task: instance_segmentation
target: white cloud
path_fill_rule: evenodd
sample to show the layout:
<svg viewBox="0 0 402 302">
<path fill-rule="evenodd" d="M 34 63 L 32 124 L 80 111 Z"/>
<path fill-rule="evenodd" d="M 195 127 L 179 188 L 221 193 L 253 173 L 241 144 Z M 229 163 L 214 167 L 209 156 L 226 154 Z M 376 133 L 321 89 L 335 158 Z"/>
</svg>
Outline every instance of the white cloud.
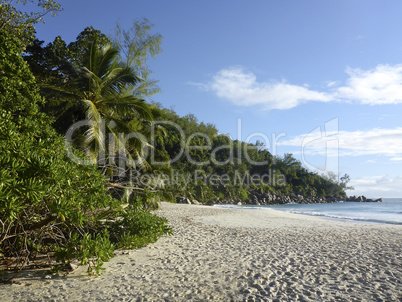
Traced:
<svg viewBox="0 0 402 302">
<path fill-rule="evenodd" d="M 282 81 L 258 82 L 256 75 L 250 72 L 246 72 L 240 67 L 233 67 L 220 70 L 212 77 L 212 81 L 207 84 L 193 84 L 208 90 L 214 91 L 218 97 L 228 100 L 238 106 L 249 106 L 260 105 L 264 110 L 279 109 L 291 109 L 301 104 L 313 101 L 319 102 L 342 101 L 373 105 L 394 104 L 402 103 L 402 64 L 392 66 L 390 65 L 379 65 L 373 69 L 369 70 L 354 69 L 349 67 L 345 70 L 348 77 L 345 85 L 341 86 L 339 81 L 334 81 L 326 82 L 327 92 L 313 90 L 309 89 L 307 84 L 303 85 L 295 85 Z"/>
<path fill-rule="evenodd" d="M 326 83 L 326 86 L 329 87 L 333 87 L 338 85 L 340 83 L 337 81 L 330 81 Z"/>
<path fill-rule="evenodd" d="M 402 196 L 402 177 L 398 176 L 367 176 L 363 177 L 357 178 L 351 180 L 350 185 L 354 187 L 355 190 L 348 191 L 348 195 L 364 195 L 368 197 L 376 198 L 381 197 L 397 197 Z"/>
<path fill-rule="evenodd" d="M 366 71 L 358 69 L 347 68 L 346 72 L 349 76 L 346 86 L 341 87 L 334 91 L 334 97 L 349 100 L 354 100 L 360 103 L 373 105 L 382 104 L 395 104 L 402 103 L 402 64 L 393 66 L 387 65 L 379 65 L 374 69 Z"/>
<path fill-rule="evenodd" d="M 278 109 L 289 109 L 297 106 L 302 103 L 310 101 L 315 101 L 326 102 L 331 100 L 330 96 L 325 93 L 314 91 L 302 86 L 292 85 L 285 82 L 257 82 L 256 76 L 252 73 L 246 73 L 240 66 L 227 69 L 223 69 L 213 76 L 213 81 L 209 84 L 209 88 L 216 93 L 218 97 L 226 99 L 239 106 L 244 106 L 261 105 L 265 110 Z"/>
<path fill-rule="evenodd" d="M 336 156 L 350 156 L 373 155 L 383 155 L 392 157 L 393 161 L 402 160 L 402 126 L 394 129 L 383 129 L 377 128 L 366 131 L 342 131 L 322 132 L 319 127 L 309 133 L 296 136 L 287 140 L 280 140 L 277 145 L 300 147 L 305 154 Z"/>
</svg>

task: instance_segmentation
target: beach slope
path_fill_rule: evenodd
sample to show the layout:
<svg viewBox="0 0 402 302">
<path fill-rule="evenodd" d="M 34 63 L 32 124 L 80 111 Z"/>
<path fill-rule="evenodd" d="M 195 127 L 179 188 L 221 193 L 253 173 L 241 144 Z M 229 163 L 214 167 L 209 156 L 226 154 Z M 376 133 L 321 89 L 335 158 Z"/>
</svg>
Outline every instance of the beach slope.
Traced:
<svg viewBox="0 0 402 302">
<path fill-rule="evenodd" d="M 105 265 L 106 269 L 100 277 L 90 278 L 85 275 L 85 268 L 81 267 L 66 277 L 46 275 L 39 271 L 25 272 L 18 280 L 22 284 L 0 285 L 0 301 L 219 301 L 402 301 L 402 226 L 345 223 L 307 216 L 289 214 L 271 210 L 243 210 L 191 205 L 162 203 L 161 208 L 155 213 L 168 218 L 174 230 L 174 236 L 164 237 L 157 242 L 139 250 L 119 252 L 117 256 Z"/>
</svg>

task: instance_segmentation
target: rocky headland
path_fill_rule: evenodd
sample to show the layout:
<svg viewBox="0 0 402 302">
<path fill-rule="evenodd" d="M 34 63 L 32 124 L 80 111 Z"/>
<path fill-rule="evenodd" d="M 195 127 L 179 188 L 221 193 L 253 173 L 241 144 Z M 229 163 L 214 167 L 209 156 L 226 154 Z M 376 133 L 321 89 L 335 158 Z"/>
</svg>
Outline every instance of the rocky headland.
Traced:
<svg viewBox="0 0 402 302">
<path fill-rule="evenodd" d="M 218 199 L 212 200 L 207 203 L 209 205 L 222 204 L 245 205 L 267 205 L 286 204 L 290 203 L 303 204 L 325 203 L 344 202 L 381 202 L 384 200 L 382 198 L 376 199 L 370 199 L 363 196 L 337 197 L 333 196 L 321 197 L 306 197 L 302 195 L 298 194 L 284 195 L 277 194 L 273 192 L 263 192 L 258 190 L 256 191 L 251 191 L 249 200 L 224 199 Z M 199 201 L 185 197 L 181 196 L 175 199 L 177 203 L 186 204 L 193 204 L 197 205 L 201 204 Z"/>
</svg>

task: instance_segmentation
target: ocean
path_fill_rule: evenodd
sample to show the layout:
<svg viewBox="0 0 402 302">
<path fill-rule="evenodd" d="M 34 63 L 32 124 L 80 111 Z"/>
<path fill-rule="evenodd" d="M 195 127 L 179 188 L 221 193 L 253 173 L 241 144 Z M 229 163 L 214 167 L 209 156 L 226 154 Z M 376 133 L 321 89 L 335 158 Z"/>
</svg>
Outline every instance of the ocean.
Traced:
<svg viewBox="0 0 402 302">
<path fill-rule="evenodd" d="M 372 223 L 389 224 L 402 225 L 402 198 L 384 198 L 382 202 L 343 202 L 320 204 L 295 204 L 273 205 L 260 206 L 252 205 L 236 206 L 238 205 L 220 205 L 219 207 L 257 209 L 271 208 L 273 209 L 290 213 L 317 216 L 325 218 L 351 222 Z"/>
</svg>

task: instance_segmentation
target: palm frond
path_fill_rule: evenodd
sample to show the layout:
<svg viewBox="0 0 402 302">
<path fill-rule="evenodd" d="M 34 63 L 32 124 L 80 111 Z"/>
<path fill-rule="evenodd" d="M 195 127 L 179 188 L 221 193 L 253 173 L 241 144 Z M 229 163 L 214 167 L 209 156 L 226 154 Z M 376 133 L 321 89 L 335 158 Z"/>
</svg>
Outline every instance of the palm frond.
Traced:
<svg viewBox="0 0 402 302">
<path fill-rule="evenodd" d="M 112 91 L 120 94 L 128 87 L 137 85 L 142 80 L 137 76 L 136 76 L 132 69 L 127 67 L 116 67 L 107 74 L 103 79 L 101 89 L 102 87 L 102 91 L 112 90 Z"/>
<path fill-rule="evenodd" d="M 110 100 L 105 100 L 105 104 L 106 104 L 110 111 L 114 111 L 117 115 L 125 119 L 130 119 L 135 118 L 143 120 L 152 121 L 153 117 L 152 113 L 151 106 L 143 100 L 136 98 L 132 96 L 126 96 L 120 97 L 118 96 Z"/>
</svg>

